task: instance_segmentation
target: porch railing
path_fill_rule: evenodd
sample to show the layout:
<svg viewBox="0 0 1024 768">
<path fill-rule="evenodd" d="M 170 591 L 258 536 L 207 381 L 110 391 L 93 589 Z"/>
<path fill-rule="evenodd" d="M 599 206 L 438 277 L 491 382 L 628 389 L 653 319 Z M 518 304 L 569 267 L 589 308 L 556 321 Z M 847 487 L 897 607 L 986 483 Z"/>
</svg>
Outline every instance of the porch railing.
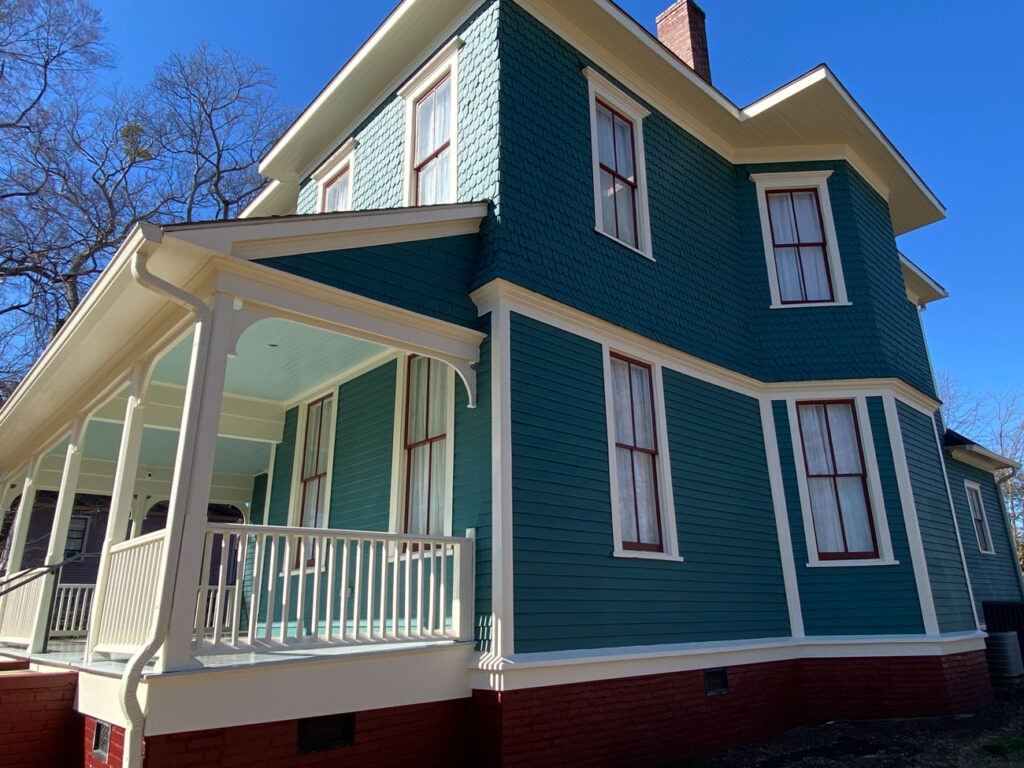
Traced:
<svg viewBox="0 0 1024 768">
<path fill-rule="evenodd" d="M 98 606 L 94 632 L 94 651 L 102 653 L 133 653 L 148 641 L 159 582 L 159 569 L 165 543 L 166 532 L 162 530 L 111 546 L 107 584 L 102 596 L 102 604 Z"/>
<path fill-rule="evenodd" d="M 35 621 L 43 598 L 46 582 L 45 576 L 47 569 L 39 568 L 26 570 L 8 577 L 5 582 L 12 584 L 0 598 L 0 642 L 23 644 L 29 643 L 35 628 Z"/>
<path fill-rule="evenodd" d="M 57 588 L 51 622 L 50 638 L 84 637 L 88 634 L 90 612 L 95 584 L 60 584 Z"/>
<path fill-rule="evenodd" d="M 228 653 L 279 648 L 388 643 L 444 639 L 463 640 L 472 638 L 474 552 L 472 539 L 403 535 L 372 532 L 236 525 L 210 525 L 207 529 L 204 563 L 198 591 L 193 647 L 195 653 Z"/>
</svg>

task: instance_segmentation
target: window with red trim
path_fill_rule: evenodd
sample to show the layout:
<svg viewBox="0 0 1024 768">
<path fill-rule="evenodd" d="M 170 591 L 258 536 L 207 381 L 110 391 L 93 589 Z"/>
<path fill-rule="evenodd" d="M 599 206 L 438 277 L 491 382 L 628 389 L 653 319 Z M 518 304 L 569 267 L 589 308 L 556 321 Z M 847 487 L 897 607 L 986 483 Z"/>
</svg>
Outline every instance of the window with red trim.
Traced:
<svg viewBox="0 0 1024 768">
<path fill-rule="evenodd" d="M 322 212 L 334 212 L 347 211 L 351 209 L 351 177 L 350 168 L 347 166 L 324 185 L 323 190 Z"/>
<path fill-rule="evenodd" d="M 633 121 L 598 99 L 595 105 L 597 124 L 599 179 L 599 193 L 601 204 L 601 227 L 603 232 L 635 248 L 639 248 L 639 230 L 637 206 L 638 186 L 634 129 Z"/>
<path fill-rule="evenodd" d="M 818 555 L 821 560 L 877 558 L 879 553 L 868 488 L 867 473 L 854 400 L 797 403 L 797 410 L 806 471 L 808 496 L 811 509 Z"/>
<path fill-rule="evenodd" d="M 452 101 L 451 76 L 447 75 L 416 101 L 414 112 L 414 158 L 413 163 L 417 205 L 433 205 L 453 202 L 452 175 Z"/>
<path fill-rule="evenodd" d="M 618 499 L 619 530 L 623 549 L 658 552 L 665 552 L 658 487 L 658 449 L 652 366 L 613 353 L 610 357 L 615 465 Z"/>
<path fill-rule="evenodd" d="M 780 296 L 782 304 L 834 302 L 834 293 L 830 271 L 824 223 L 817 188 L 769 190 L 765 193 Z"/>
<path fill-rule="evenodd" d="M 447 442 L 450 392 L 450 377 L 448 367 L 443 363 L 424 357 L 411 357 L 408 361 L 403 443 L 405 479 L 405 496 L 402 529 L 405 533 L 427 535 L 444 535 L 448 490 Z"/>
<path fill-rule="evenodd" d="M 300 478 L 301 488 L 301 496 L 298 525 L 304 527 L 324 527 L 326 523 L 327 502 L 326 491 L 333 405 L 333 395 L 329 395 L 307 404 L 302 466 Z"/>
</svg>

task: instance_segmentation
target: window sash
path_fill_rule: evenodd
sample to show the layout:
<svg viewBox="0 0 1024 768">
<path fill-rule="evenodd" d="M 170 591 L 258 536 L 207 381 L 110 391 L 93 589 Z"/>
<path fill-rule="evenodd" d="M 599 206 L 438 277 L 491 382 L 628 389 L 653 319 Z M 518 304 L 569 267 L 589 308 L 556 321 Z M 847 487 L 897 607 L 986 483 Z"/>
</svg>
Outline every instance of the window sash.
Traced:
<svg viewBox="0 0 1024 768">
<path fill-rule="evenodd" d="M 70 519 L 65 542 L 64 555 L 65 559 L 81 553 L 85 550 L 87 536 L 89 519 L 82 516 L 74 516 Z"/>
<path fill-rule="evenodd" d="M 443 535 L 444 514 L 448 491 L 448 458 L 449 378 L 447 366 L 429 358 L 414 356 L 407 361 L 405 416 L 403 443 L 405 478 L 405 498 L 402 528 L 404 533 L 424 535 Z"/>
<path fill-rule="evenodd" d="M 429 90 L 417 100 L 414 110 L 413 160 L 417 205 L 431 205 L 451 202 L 452 115 L 453 106 L 450 74 L 446 74 Z"/>
<path fill-rule="evenodd" d="M 828 303 L 836 300 L 829 263 L 824 221 L 817 188 L 773 189 L 765 192 L 781 304 Z"/>
<path fill-rule="evenodd" d="M 652 366 L 612 353 L 610 357 L 612 389 L 612 404 L 614 427 L 615 467 L 618 490 L 618 508 L 621 543 L 625 550 L 665 552 L 659 493 L 658 454 Z"/>
<path fill-rule="evenodd" d="M 326 213 L 347 211 L 351 209 L 351 178 L 350 167 L 346 167 L 324 185 L 322 211 Z"/>
<path fill-rule="evenodd" d="M 637 210 L 638 181 L 637 177 L 635 129 L 633 121 L 618 112 L 598 98 L 595 105 L 597 120 L 599 187 L 603 231 L 633 247 L 639 247 L 639 228 Z"/>
<path fill-rule="evenodd" d="M 966 487 L 969 506 L 977 538 L 980 552 L 989 553 L 994 551 L 988 527 L 980 492 L 978 488 L 971 486 Z"/>
<path fill-rule="evenodd" d="M 878 558 L 879 552 L 869 493 L 866 465 L 854 401 L 798 402 L 797 409 L 809 501 L 818 557 L 823 560 Z"/>
<path fill-rule="evenodd" d="M 300 527 L 323 527 L 326 523 L 326 490 L 328 467 L 331 418 L 333 413 L 333 393 L 308 404 L 304 441 L 302 471 L 300 476 L 301 494 L 298 523 Z"/>
</svg>

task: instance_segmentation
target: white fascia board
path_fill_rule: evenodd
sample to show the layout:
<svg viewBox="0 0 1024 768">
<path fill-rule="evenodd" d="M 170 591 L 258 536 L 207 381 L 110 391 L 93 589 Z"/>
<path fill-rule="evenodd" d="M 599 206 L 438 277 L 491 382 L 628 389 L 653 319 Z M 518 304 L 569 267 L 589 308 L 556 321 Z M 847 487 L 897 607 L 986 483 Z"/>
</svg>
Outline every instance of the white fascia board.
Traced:
<svg viewBox="0 0 1024 768">
<path fill-rule="evenodd" d="M 239 215 L 238 219 L 250 219 L 281 214 L 288 215 L 294 213 L 297 203 L 299 185 L 297 181 L 287 181 L 271 180 L 261 191 L 243 210 Z"/>
<path fill-rule="evenodd" d="M 461 204 L 392 209 L 366 212 L 349 212 L 212 223 L 208 224 L 168 226 L 164 230 L 166 236 L 205 250 L 247 260 L 446 237 L 477 232 L 488 211 L 488 203 Z"/>
<path fill-rule="evenodd" d="M 918 306 L 923 307 L 934 301 L 948 298 L 949 294 L 942 286 L 902 253 L 900 253 L 900 262 L 908 299 Z"/>
</svg>

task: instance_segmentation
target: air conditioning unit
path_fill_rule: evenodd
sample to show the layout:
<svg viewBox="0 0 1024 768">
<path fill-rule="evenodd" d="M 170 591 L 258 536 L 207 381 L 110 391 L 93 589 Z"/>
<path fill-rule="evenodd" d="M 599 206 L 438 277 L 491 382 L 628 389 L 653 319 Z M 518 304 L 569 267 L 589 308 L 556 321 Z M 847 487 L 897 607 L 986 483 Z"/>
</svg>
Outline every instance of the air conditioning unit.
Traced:
<svg viewBox="0 0 1024 768">
<path fill-rule="evenodd" d="M 1024 662 L 1022 658 L 1020 646 L 1016 632 L 994 632 L 989 635 L 986 644 L 986 655 L 991 676 L 995 678 L 1008 679 L 1018 678 L 1024 675 Z"/>
</svg>

